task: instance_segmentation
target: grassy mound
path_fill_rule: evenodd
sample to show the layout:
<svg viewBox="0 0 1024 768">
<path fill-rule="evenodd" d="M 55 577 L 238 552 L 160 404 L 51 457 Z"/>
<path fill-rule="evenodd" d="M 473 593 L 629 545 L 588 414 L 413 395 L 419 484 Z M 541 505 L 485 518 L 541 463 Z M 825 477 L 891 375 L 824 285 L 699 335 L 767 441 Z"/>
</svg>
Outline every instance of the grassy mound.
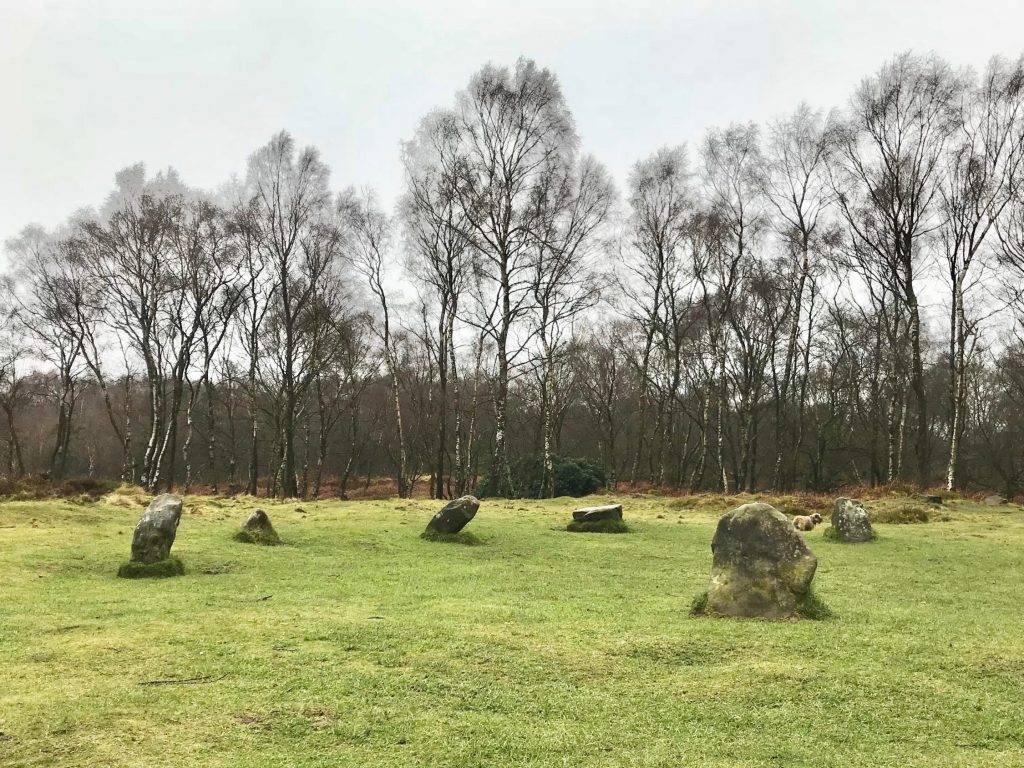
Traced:
<svg viewBox="0 0 1024 768">
<path fill-rule="evenodd" d="M 182 561 L 175 557 L 169 557 L 163 560 L 152 563 L 142 563 L 131 561 L 124 563 L 119 569 L 117 575 L 121 578 L 133 579 L 146 578 L 163 578 L 183 575 L 185 570 Z"/>
<path fill-rule="evenodd" d="M 271 529 L 270 531 L 255 529 L 251 530 L 241 529 L 234 534 L 233 538 L 237 541 L 244 543 L 254 544 L 268 546 L 275 546 L 283 544 L 282 540 L 275 530 Z"/>
<path fill-rule="evenodd" d="M 466 531 L 450 534 L 427 530 L 420 534 L 420 538 L 429 541 L 435 542 L 459 544 L 467 546 L 475 546 L 482 545 L 484 542 L 472 533 Z"/>
<path fill-rule="evenodd" d="M 103 503 L 112 506 L 127 508 L 131 508 L 146 507 L 152 498 L 144 489 L 136 485 L 122 484 L 102 498 Z"/>
<path fill-rule="evenodd" d="M 599 533 L 627 533 L 631 530 L 624 521 L 616 519 L 605 519 L 607 520 L 589 521 L 579 521 L 573 520 L 566 526 L 566 530 L 570 532 Z"/>
<path fill-rule="evenodd" d="M 895 524 L 915 524 L 928 523 L 938 517 L 933 510 L 923 504 L 911 502 L 904 502 L 895 505 L 873 508 L 868 511 L 869 517 L 872 523 Z"/>
</svg>

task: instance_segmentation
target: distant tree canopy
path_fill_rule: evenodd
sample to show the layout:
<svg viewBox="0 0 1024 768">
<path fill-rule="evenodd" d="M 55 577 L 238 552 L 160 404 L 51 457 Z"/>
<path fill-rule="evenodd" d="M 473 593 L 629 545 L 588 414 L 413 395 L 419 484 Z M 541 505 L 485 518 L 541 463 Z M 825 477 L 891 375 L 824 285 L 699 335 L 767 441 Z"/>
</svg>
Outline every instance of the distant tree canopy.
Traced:
<svg viewBox="0 0 1024 768">
<path fill-rule="evenodd" d="M 215 193 L 188 187 L 173 170 L 149 176 L 141 164 L 121 170 L 104 202 L 51 232 L 32 225 L 6 244 L 10 267 L 0 287 L 0 474 L 11 480 L 29 473 L 119 479 L 155 490 L 180 487 L 307 497 L 342 495 L 386 475 L 402 497 L 424 488 L 439 499 L 477 490 L 491 495 L 574 496 L 618 485 L 737 492 L 900 482 L 1021 491 L 1024 479 L 1024 64 L 996 58 L 979 74 L 934 57 L 903 53 L 863 80 L 843 107 L 826 114 L 805 105 L 767 125 L 737 124 L 711 129 L 695 147 L 664 147 L 637 161 L 620 191 L 599 161 L 585 152 L 556 75 L 531 61 L 481 68 L 451 102 L 427 114 L 401 149 L 406 189 L 390 212 L 370 192 L 336 191 L 318 151 L 281 132 L 252 154 L 245 172 Z"/>
</svg>

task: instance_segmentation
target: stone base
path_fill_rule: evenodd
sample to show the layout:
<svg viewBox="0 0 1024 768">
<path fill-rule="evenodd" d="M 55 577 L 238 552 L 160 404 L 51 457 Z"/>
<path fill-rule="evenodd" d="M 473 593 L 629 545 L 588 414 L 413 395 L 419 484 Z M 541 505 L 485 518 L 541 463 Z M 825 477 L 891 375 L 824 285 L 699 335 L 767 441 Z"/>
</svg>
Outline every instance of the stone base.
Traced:
<svg viewBox="0 0 1024 768">
<path fill-rule="evenodd" d="M 576 510 L 572 513 L 574 521 L 593 522 L 604 520 L 623 520 L 622 504 L 614 504 L 601 506 L 581 508 Z"/>
<path fill-rule="evenodd" d="M 183 563 L 177 557 L 170 557 L 153 563 L 145 563 L 128 560 L 119 568 L 117 576 L 121 578 L 133 579 L 146 578 L 162 578 L 183 575 L 185 571 Z"/>
<path fill-rule="evenodd" d="M 240 542 L 260 545 L 271 546 L 281 545 L 283 543 L 276 531 L 272 528 L 268 530 L 258 529 L 242 529 L 236 532 L 234 536 L 235 540 Z"/>
<path fill-rule="evenodd" d="M 822 534 L 822 538 L 829 541 L 842 544 L 871 543 L 878 540 L 878 536 L 877 532 L 873 530 L 873 528 L 869 538 L 845 539 L 840 536 L 836 528 L 830 525 Z"/>
<path fill-rule="evenodd" d="M 811 590 L 803 597 L 797 600 L 789 613 L 772 616 L 761 615 L 757 616 L 719 613 L 708 607 L 708 592 L 702 592 L 694 598 L 691 604 L 690 615 L 704 617 L 749 619 L 760 620 L 794 620 L 798 619 L 821 620 L 831 618 L 833 614 L 830 608 Z"/>
<path fill-rule="evenodd" d="M 631 531 L 628 526 L 622 519 L 601 519 L 597 520 L 573 520 L 566 526 L 566 530 L 570 532 L 601 533 L 627 533 Z"/>
</svg>

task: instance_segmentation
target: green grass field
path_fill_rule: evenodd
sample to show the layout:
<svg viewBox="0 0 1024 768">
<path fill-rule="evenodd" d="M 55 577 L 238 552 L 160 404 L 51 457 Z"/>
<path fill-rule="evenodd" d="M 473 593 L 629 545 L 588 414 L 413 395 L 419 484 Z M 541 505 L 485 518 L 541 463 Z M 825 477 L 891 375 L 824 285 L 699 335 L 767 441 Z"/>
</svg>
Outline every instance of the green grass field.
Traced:
<svg viewBox="0 0 1024 768">
<path fill-rule="evenodd" d="M 935 523 L 876 526 L 881 538 L 868 545 L 841 545 L 824 540 L 825 525 L 805 536 L 820 560 L 814 589 L 836 615 L 829 620 L 774 623 L 690 617 L 690 601 L 707 586 L 712 532 L 726 502 L 623 497 L 629 535 L 572 534 L 563 530 L 577 501 L 484 502 L 472 526 L 474 545 L 425 541 L 418 536 L 438 504 L 429 501 L 263 503 L 286 546 L 260 547 L 231 539 L 254 501 L 188 499 L 174 549 L 187 574 L 170 579 L 117 579 L 140 508 L 58 501 L 0 503 L 0 766 L 577 766 L 1024 766 L 1024 516 L 1018 507 L 989 508 L 953 501 Z"/>
</svg>

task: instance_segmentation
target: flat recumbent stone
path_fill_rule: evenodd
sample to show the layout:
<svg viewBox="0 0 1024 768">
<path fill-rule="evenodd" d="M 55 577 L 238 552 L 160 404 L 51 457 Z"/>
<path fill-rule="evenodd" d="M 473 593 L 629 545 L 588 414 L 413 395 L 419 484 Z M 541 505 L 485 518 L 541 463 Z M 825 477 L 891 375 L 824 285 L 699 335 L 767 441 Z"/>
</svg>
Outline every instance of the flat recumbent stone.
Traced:
<svg viewBox="0 0 1024 768">
<path fill-rule="evenodd" d="M 579 522 L 594 522 L 608 520 L 623 520 L 622 504 L 619 504 L 581 508 L 573 511 L 573 520 Z"/>
</svg>

